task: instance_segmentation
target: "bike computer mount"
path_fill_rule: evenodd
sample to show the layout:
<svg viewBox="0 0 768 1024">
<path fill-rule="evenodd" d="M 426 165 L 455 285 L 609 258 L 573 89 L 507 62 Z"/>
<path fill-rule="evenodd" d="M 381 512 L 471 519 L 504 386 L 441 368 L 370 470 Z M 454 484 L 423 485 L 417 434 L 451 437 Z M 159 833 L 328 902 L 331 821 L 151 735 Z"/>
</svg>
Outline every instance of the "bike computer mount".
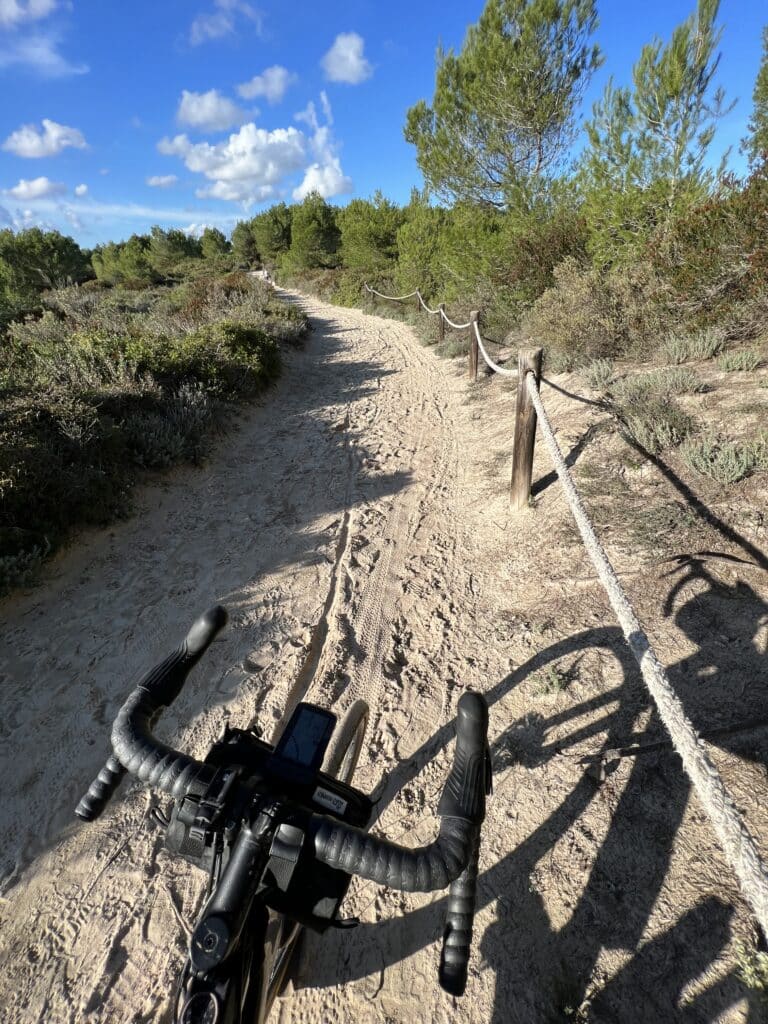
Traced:
<svg viewBox="0 0 768 1024">
<path fill-rule="evenodd" d="M 364 827 L 370 818 L 372 806 L 368 797 L 353 788 L 323 774 L 320 768 L 337 719 L 331 711 L 303 702 L 295 709 L 275 747 L 261 740 L 254 731 L 226 728 L 204 759 L 208 773 L 190 786 L 187 795 L 173 806 L 164 843 L 170 851 L 209 873 L 216 862 L 224 863 L 250 801 L 259 793 L 278 793 L 315 812 L 330 814 L 358 827 Z"/>
</svg>

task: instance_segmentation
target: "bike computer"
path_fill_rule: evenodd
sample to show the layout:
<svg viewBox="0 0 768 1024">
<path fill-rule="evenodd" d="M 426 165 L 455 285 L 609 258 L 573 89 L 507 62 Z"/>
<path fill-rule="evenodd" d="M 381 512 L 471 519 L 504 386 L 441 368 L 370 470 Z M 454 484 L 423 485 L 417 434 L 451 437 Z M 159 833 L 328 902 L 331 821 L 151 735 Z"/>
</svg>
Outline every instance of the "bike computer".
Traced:
<svg viewBox="0 0 768 1024">
<path fill-rule="evenodd" d="M 300 703 L 293 713 L 275 749 L 274 756 L 304 767 L 314 772 L 319 770 L 336 723 L 336 716 L 330 711 L 308 703 Z"/>
</svg>

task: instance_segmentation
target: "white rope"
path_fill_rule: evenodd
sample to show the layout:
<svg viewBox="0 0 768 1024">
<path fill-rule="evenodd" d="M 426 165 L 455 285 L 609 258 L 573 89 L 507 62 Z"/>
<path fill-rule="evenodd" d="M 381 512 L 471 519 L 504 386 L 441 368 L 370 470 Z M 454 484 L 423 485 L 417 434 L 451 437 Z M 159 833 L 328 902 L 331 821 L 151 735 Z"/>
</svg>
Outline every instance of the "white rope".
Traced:
<svg viewBox="0 0 768 1024">
<path fill-rule="evenodd" d="M 517 369 L 513 370 L 500 366 L 491 359 L 484 346 L 477 321 L 473 321 L 474 328 L 478 346 L 487 365 L 493 369 L 497 373 L 508 376 L 517 376 Z"/>
<path fill-rule="evenodd" d="M 526 377 L 527 389 L 538 415 L 540 427 L 582 538 L 615 613 L 631 651 L 638 663 L 643 677 L 701 803 L 709 817 L 727 859 L 739 880 L 745 897 L 752 908 L 764 934 L 768 938 L 768 874 L 755 842 L 685 711 L 628 600 L 587 515 L 559 448 L 539 395 L 533 374 L 529 371 Z"/>
<path fill-rule="evenodd" d="M 417 293 L 420 303 L 424 310 L 430 314 L 435 315 L 441 313 L 441 309 L 439 307 L 435 309 L 431 309 L 426 303 L 421 295 L 420 291 L 417 289 Z"/>
<path fill-rule="evenodd" d="M 379 292 L 371 287 L 366 283 L 364 285 L 367 291 L 384 299 L 395 301 L 402 301 L 419 294 L 418 289 L 406 295 L 400 296 L 389 296 Z"/>
<path fill-rule="evenodd" d="M 443 319 L 452 327 L 458 330 L 462 330 L 470 327 L 472 323 L 472 320 L 464 324 L 457 324 L 452 321 L 447 315 L 443 309 L 440 310 Z"/>
</svg>

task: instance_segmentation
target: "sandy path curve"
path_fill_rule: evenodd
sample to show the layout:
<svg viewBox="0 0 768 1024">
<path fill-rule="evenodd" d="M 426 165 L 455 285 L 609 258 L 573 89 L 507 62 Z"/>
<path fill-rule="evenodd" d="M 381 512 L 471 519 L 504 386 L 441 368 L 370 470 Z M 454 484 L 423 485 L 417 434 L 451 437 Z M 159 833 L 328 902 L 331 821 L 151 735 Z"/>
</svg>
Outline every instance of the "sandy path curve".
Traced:
<svg viewBox="0 0 768 1024">
<path fill-rule="evenodd" d="M 229 606 L 232 620 L 163 722 L 163 736 L 200 757 L 227 721 L 241 727 L 257 719 L 269 734 L 285 709 L 304 696 L 340 710 L 361 695 L 371 703 L 372 721 L 358 782 L 379 797 L 377 827 L 405 843 L 426 842 L 437 827 L 432 813 L 447 768 L 456 698 L 466 686 L 484 690 L 490 699 L 496 787 L 482 848 L 476 942 L 467 997 L 454 1005 L 436 985 L 443 897 L 404 896 L 354 880 L 345 912 L 361 917 L 358 929 L 308 936 L 294 990 L 273 1013 L 281 1024 L 588 1021 L 752 1021 L 733 968 L 733 938 L 749 934 L 750 920 L 699 809 L 670 760 L 621 761 L 607 780 L 595 781 L 577 759 L 655 723 L 646 698 L 541 452 L 537 451 L 535 509 L 512 517 L 506 500 L 515 384 L 485 377 L 470 385 L 463 363 L 438 361 L 403 324 L 289 295 L 307 311 L 315 328 L 304 350 L 288 353 L 280 382 L 218 446 L 203 469 L 182 469 L 142 489 L 136 516 L 108 530 L 91 531 L 49 566 L 41 587 L 1 603 L 0 678 L 3 799 L 0 810 L 0 1004 L 6 1024 L 165 1021 L 184 948 L 183 924 L 198 912 L 202 878 L 165 854 L 143 790 L 128 788 L 94 826 L 74 825 L 71 809 L 107 754 L 108 726 L 135 678 L 168 652 L 200 611 L 218 600 Z M 671 585 L 609 540 L 609 547 L 668 663 L 692 651 L 684 635 L 658 611 Z M 549 391 L 546 406 L 567 447 L 602 430 L 603 412 Z M 759 835 L 768 835 L 766 782 L 757 765 L 738 763 L 729 781 Z"/>
</svg>

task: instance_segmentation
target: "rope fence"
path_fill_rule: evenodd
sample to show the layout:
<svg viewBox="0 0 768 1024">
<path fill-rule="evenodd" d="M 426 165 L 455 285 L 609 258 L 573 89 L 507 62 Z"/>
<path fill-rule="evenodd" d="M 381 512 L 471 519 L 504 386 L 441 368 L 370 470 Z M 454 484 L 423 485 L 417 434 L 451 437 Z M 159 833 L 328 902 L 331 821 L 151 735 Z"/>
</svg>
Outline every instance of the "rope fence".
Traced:
<svg viewBox="0 0 768 1024">
<path fill-rule="evenodd" d="M 529 371 L 525 376 L 528 394 L 537 414 L 542 434 L 580 534 L 627 642 L 683 766 L 723 848 L 726 858 L 740 882 L 744 896 L 752 908 L 764 934 L 768 938 L 768 872 L 750 832 L 690 720 L 629 601 L 589 519 L 559 447 L 539 394 L 535 375 Z"/>
<path fill-rule="evenodd" d="M 441 315 L 441 338 L 444 322 L 457 330 L 470 329 L 469 373 L 472 380 L 477 378 L 477 355 L 479 351 L 488 366 L 498 374 L 518 377 L 511 491 L 512 508 L 519 510 L 529 504 L 536 430 L 539 426 L 583 542 L 649 692 L 693 787 L 764 935 L 768 940 L 768 872 L 755 840 L 683 707 L 602 546 L 567 467 L 540 396 L 542 348 L 535 348 L 519 351 L 517 369 L 509 369 L 494 362 L 486 351 L 479 325 L 479 312 L 473 311 L 467 324 L 456 324 L 448 318 L 442 303 L 436 311 L 428 308 L 418 289 L 404 297 L 386 296 L 365 284 L 366 291 L 385 299 L 400 301 L 417 296 L 419 308 L 423 307 L 428 313 Z"/>
</svg>

